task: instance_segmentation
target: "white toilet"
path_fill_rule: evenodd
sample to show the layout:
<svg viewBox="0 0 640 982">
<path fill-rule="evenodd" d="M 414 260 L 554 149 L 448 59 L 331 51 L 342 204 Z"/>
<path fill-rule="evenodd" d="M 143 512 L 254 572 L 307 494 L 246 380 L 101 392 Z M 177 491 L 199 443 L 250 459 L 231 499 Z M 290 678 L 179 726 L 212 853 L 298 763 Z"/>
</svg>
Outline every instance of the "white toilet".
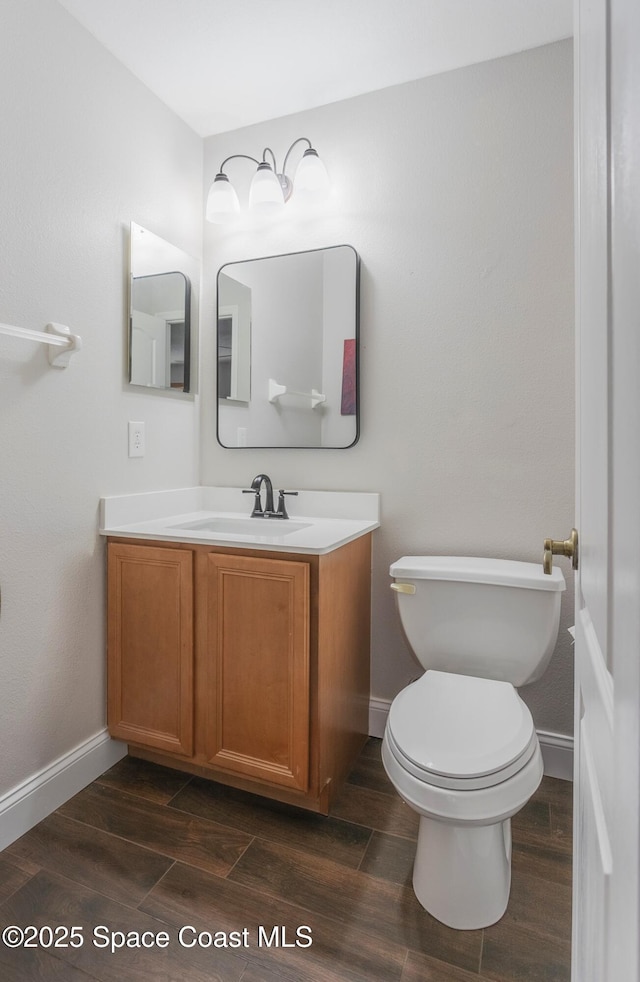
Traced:
<svg viewBox="0 0 640 982">
<path fill-rule="evenodd" d="M 558 568 L 545 575 L 541 564 L 492 559 L 414 556 L 401 558 L 390 567 L 404 633 L 425 674 L 398 694 L 391 705 L 382 746 L 382 758 L 387 774 L 401 797 L 421 815 L 413 876 L 414 892 L 425 909 L 444 924 L 457 929 L 478 929 L 495 923 L 506 911 L 510 888 L 511 854 L 510 818 L 525 804 L 537 788 L 543 775 L 542 757 L 531 714 L 515 688 L 537 680 L 545 671 L 557 638 L 564 578 Z"/>
</svg>

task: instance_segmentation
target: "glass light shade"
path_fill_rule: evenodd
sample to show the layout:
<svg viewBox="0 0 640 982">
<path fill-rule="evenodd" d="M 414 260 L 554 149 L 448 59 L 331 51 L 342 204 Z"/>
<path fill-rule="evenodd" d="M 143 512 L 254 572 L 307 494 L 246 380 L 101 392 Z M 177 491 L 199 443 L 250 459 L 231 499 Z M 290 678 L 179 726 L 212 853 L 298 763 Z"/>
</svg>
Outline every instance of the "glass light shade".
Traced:
<svg viewBox="0 0 640 982">
<path fill-rule="evenodd" d="M 306 150 L 297 167 L 294 180 L 294 195 L 298 200 L 315 201 L 322 201 L 327 197 L 330 189 L 330 182 L 325 166 L 314 149 L 310 148 Z"/>
<path fill-rule="evenodd" d="M 263 214 L 272 214 L 281 210 L 284 206 L 284 200 L 282 188 L 278 179 L 270 165 L 261 161 L 251 183 L 249 195 L 249 206 L 252 212 Z"/>
<path fill-rule="evenodd" d="M 225 174 L 219 173 L 215 177 L 208 194 L 206 210 L 206 220 L 216 224 L 225 224 L 233 220 L 240 212 L 240 206 L 238 197 L 232 185 Z"/>
</svg>

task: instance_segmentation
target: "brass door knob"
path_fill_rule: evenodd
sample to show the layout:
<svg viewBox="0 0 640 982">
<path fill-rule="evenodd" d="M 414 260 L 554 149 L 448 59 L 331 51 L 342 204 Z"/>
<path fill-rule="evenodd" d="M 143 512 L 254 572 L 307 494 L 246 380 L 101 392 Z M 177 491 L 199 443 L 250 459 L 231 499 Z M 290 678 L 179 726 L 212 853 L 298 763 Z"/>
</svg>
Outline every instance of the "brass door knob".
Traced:
<svg viewBox="0 0 640 982">
<path fill-rule="evenodd" d="M 569 539 L 565 540 L 544 539 L 544 545 L 543 568 L 545 574 L 551 574 L 553 561 L 552 559 L 553 555 L 561 555 L 572 559 L 572 569 L 578 570 L 578 531 L 573 527 Z"/>
</svg>

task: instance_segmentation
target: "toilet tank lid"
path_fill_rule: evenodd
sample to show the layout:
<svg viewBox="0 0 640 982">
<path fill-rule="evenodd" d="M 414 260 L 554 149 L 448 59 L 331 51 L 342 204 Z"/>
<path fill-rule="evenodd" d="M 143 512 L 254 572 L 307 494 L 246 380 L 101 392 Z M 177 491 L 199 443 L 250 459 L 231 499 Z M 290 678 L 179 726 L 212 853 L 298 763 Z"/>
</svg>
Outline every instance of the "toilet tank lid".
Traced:
<svg viewBox="0 0 640 982">
<path fill-rule="evenodd" d="M 551 591 L 562 591 L 566 589 L 564 577 L 560 569 L 553 568 L 551 574 L 544 574 L 542 564 L 500 559 L 444 556 L 405 556 L 390 565 L 390 575 L 397 579 L 431 579 L 490 584 Z"/>
</svg>

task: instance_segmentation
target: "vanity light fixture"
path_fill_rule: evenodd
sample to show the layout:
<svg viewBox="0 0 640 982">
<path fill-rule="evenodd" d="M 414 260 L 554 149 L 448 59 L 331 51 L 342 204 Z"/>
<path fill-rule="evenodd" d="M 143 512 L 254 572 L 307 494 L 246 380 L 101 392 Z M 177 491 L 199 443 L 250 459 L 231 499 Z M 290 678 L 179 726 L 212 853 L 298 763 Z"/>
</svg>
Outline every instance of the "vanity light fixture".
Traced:
<svg viewBox="0 0 640 982">
<path fill-rule="evenodd" d="M 294 200 L 311 202 L 322 201 L 329 191 L 329 180 L 325 166 L 308 138 L 297 138 L 289 148 L 285 156 L 282 171 L 278 171 L 275 155 L 269 146 L 263 150 L 262 161 L 245 154 L 233 154 L 223 161 L 209 191 L 206 209 L 206 219 L 215 224 L 228 224 L 240 213 L 240 203 L 236 191 L 223 170 L 229 161 L 239 158 L 248 159 L 258 166 L 252 180 L 249 193 L 249 209 L 252 213 L 266 216 L 279 214 L 293 193 Z M 301 142 L 309 144 L 298 164 L 293 180 L 286 175 L 287 162 L 294 147 Z M 269 154 L 274 165 L 266 160 Z"/>
</svg>

